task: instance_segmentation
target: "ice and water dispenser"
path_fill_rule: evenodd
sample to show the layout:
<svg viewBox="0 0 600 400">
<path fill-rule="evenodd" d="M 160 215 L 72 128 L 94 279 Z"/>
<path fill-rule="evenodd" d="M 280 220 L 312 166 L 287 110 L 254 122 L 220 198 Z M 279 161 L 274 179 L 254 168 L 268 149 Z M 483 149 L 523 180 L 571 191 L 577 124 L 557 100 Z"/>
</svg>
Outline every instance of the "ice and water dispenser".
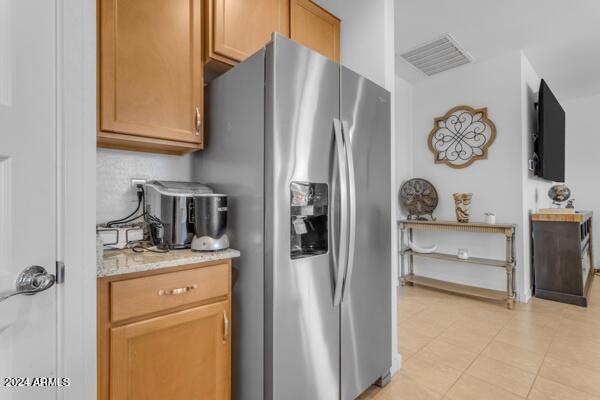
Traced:
<svg viewBox="0 0 600 400">
<path fill-rule="evenodd" d="M 291 258 L 295 259 L 313 256 L 327 253 L 328 249 L 328 189 L 327 184 L 320 183 L 300 182 L 292 182 L 290 187 L 291 195 L 290 199 L 291 215 Z"/>
</svg>

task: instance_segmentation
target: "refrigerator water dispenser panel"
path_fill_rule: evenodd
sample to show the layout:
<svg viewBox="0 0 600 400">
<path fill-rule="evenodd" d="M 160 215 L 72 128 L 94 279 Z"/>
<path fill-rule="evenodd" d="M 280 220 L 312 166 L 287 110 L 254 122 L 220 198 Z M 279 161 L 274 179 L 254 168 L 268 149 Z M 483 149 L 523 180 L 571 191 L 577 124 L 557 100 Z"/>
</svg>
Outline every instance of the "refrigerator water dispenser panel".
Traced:
<svg viewBox="0 0 600 400">
<path fill-rule="evenodd" d="M 328 189 L 327 184 L 320 183 L 300 182 L 292 182 L 290 186 L 290 212 L 291 216 L 290 227 L 291 239 L 290 253 L 291 259 L 295 259 L 309 257 L 328 253 Z"/>
</svg>

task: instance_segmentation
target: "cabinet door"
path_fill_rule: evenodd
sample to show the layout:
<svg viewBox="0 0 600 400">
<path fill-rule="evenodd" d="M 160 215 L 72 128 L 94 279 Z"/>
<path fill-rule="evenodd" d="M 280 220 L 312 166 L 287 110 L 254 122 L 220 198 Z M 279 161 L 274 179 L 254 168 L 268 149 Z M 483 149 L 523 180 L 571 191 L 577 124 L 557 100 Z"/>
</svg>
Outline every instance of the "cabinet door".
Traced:
<svg viewBox="0 0 600 400">
<path fill-rule="evenodd" d="M 232 65 L 245 59 L 264 46 L 270 39 L 272 32 L 278 32 L 286 36 L 289 36 L 289 0 L 208 0 L 208 30 L 207 57 Z"/>
<path fill-rule="evenodd" d="M 230 398 L 230 352 L 229 311 L 228 302 L 219 302 L 111 329 L 110 384 L 111 400 L 154 400 L 177 399 L 204 400 L 225 400 Z"/>
<path fill-rule="evenodd" d="M 291 0 L 290 11 L 290 38 L 338 62 L 340 61 L 340 20 L 336 17 L 309 0 Z"/>
<path fill-rule="evenodd" d="M 203 107 L 202 34 L 201 26 L 202 16 L 202 0 L 100 0 L 100 130 L 150 138 L 202 144 L 201 122 Z"/>
</svg>

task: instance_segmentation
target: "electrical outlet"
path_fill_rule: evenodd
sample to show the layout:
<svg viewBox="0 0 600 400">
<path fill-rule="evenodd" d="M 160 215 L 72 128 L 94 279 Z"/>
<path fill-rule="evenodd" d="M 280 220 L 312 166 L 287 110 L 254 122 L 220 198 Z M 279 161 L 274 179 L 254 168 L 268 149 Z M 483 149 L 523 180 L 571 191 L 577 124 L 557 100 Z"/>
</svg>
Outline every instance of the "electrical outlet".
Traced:
<svg viewBox="0 0 600 400">
<path fill-rule="evenodd" d="M 131 182 L 131 186 L 134 190 L 137 189 L 138 186 L 142 186 L 146 184 L 147 180 L 145 179 L 137 178 L 133 178 L 129 181 Z"/>
</svg>

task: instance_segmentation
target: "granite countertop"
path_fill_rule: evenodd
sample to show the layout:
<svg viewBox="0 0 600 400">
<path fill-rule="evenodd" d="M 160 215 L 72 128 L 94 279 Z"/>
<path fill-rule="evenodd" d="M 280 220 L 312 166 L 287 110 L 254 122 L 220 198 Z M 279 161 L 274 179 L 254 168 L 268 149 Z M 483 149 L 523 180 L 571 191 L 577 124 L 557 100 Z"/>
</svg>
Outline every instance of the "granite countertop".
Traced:
<svg viewBox="0 0 600 400">
<path fill-rule="evenodd" d="M 233 249 L 211 252 L 194 252 L 188 249 L 182 250 L 172 250 L 167 253 L 157 253 L 146 251 L 140 253 L 127 249 L 122 250 L 108 250 L 104 252 L 103 262 L 97 268 L 97 277 L 106 277 L 136 272 L 140 272 L 185 265 L 240 257 L 240 252 Z"/>
</svg>

